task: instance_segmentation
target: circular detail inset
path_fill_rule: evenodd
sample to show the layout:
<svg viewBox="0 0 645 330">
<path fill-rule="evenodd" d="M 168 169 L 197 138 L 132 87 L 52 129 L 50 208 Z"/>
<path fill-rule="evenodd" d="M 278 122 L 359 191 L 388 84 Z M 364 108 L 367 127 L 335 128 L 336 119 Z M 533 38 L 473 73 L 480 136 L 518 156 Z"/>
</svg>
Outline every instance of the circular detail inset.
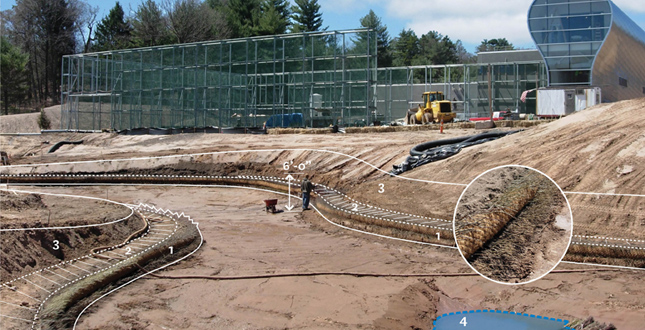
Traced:
<svg viewBox="0 0 645 330">
<path fill-rule="evenodd" d="M 454 237 L 461 255 L 473 270 L 490 280 L 503 284 L 522 284 L 534 281 L 546 275 L 557 266 L 567 252 L 572 236 L 572 214 L 568 200 L 558 185 L 550 178 L 541 172 L 525 166 L 510 165 L 495 168 L 485 172 L 473 180 L 461 194 L 454 213 L 453 222 Z"/>
</svg>

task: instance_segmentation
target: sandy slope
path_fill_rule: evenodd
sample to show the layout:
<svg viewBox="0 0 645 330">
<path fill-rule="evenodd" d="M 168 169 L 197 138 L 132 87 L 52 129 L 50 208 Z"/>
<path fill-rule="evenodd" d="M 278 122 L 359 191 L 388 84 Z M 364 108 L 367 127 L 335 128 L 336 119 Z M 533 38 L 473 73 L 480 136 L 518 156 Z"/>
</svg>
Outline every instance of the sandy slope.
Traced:
<svg viewBox="0 0 645 330">
<path fill-rule="evenodd" d="M 622 329 L 635 329 L 643 322 L 640 314 L 645 306 L 643 287 L 634 286 L 642 274 L 631 270 L 599 273 L 551 274 L 537 282 L 521 286 L 499 285 L 478 276 L 457 278 L 364 278 L 325 276 L 236 281 L 174 280 L 148 278 L 134 283 L 102 301 L 81 319 L 80 329 L 133 329 L 156 328 L 191 329 L 401 329 L 408 328 L 431 329 L 434 317 L 449 312 L 486 308 L 508 310 L 569 319 L 591 315 L 604 322 L 612 322 Z M 156 188 L 124 187 L 115 198 L 120 201 L 148 202 L 161 206 L 184 211 L 200 223 L 206 242 L 198 256 L 169 269 L 163 275 L 242 275 L 289 272 L 341 271 L 373 273 L 428 273 L 471 272 L 456 250 L 408 244 L 348 232 L 330 225 L 312 213 L 284 213 L 270 216 L 263 211 L 261 200 L 273 194 L 234 189 L 200 188 Z M 90 188 L 65 188 L 66 192 L 100 196 L 105 194 L 104 187 Z M 202 203 L 193 203 L 195 193 L 199 193 Z M 47 191 L 62 191 L 61 188 L 40 188 Z M 570 269 L 579 267 L 568 265 L 557 269 Z"/>
<path fill-rule="evenodd" d="M 20 114 L 4 116 L 0 116 L 0 133 L 39 133 L 40 129 L 38 125 L 38 121 L 39 113 L 31 113 L 27 114 Z M 51 123 L 51 129 L 60 129 L 61 112 L 60 105 L 46 108 L 45 113 Z"/>
<path fill-rule="evenodd" d="M 510 287 L 493 283 L 481 278 L 439 279 L 427 283 L 416 280 L 311 278 L 245 283 L 217 283 L 146 280 L 107 300 L 84 324 L 94 328 L 126 328 L 162 325 L 177 328 L 358 328 L 425 327 L 436 314 L 464 309 L 497 308 L 565 318 L 593 316 L 605 322 L 613 322 L 622 329 L 638 328 L 643 322 L 645 288 L 640 284 L 641 272 L 619 271 L 609 273 L 553 274 L 528 285 Z M 290 214 L 267 218 L 261 211 L 261 201 L 267 194 L 240 194 L 216 190 L 200 193 L 199 202 L 195 202 L 195 189 L 153 189 L 125 188 L 115 198 L 128 203 L 147 201 L 186 212 L 202 222 L 207 244 L 196 261 L 178 266 L 172 273 L 259 273 L 269 271 L 350 269 L 359 271 L 402 272 L 469 271 L 456 251 L 439 250 L 356 236 L 323 224 L 320 218 L 307 214 L 304 222 Z M 540 126 L 490 143 L 466 149 L 455 157 L 408 172 L 406 177 L 466 184 L 482 172 L 498 165 L 519 164 L 530 166 L 548 174 L 566 191 L 644 194 L 645 178 L 645 99 L 594 107 L 547 125 Z M 46 135 L 42 137 L 0 137 L 1 147 L 13 154 L 17 163 L 32 163 L 177 154 L 195 152 L 279 148 L 304 148 L 333 150 L 359 157 L 386 170 L 406 157 L 408 149 L 419 142 L 476 133 L 468 130 L 448 130 L 444 136 L 436 132 L 418 132 L 342 135 L 235 136 L 231 135 L 119 136 L 108 134 L 80 135 Z M 451 218 L 456 202 L 464 187 L 407 181 L 391 177 L 342 156 L 298 151 L 197 157 L 194 161 L 215 164 L 222 162 L 243 162 L 249 166 L 234 171 L 238 174 L 249 173 L 284 175 L 281 165 L 284 160 L 313 161 L 307 170 L 317 180 L 339 188 L 358 199 L 386 208 L 420 214 Z M 641 197 L 567 195 L 573 207 L 574 234 L 597 234 L 645 240 L 645 199 Z M 100 165 L 43 166 L 38 171 L 103 171 L 132 167 L 156 167 L 177 161 L 146 160 Z M 64 139 L 85 139 L 84 145 L 64 147 L 54 154 L 40 156 L 38 151 L 43 138 L 53 142 Z M 78 193 L 105 194 L 98 188 L 73 188 Z M 384 184 L 385 193 L 378 193 L 380 183 Z"/>
<path fill-rule="evenodd" d="M 499 140 L 465 149 L 454 157 L 404 173 L 403 177 L 457 183 L 462 185 L 448 185 L 409 181 L 391 177 L 355 160 L 339 155 L 311 151 L 244 153 L 195 158 L 191 161 L 210 163 L 244 162 L 250 165 L 234 174 L 286 175 L 281 165 L 284 161 L 311 162 L 306 172 L 314 176 L 315 181 L 344 191 L 360 200 L 395 210 L 452 220 L 453 211 L 464 186 L 482 172 L 499 165 L 516 164 L 534 167 L 554 179 L 566 192 L 581 192 L 643 194 L 645 179 L 645 98 L 612 104 L 605 104 L 591 108 L 554 122 L 529 129 Z M 420 142 L 479 133 L 473 130 L 448 130 L 442 135 L 435 131 L 368 134 L 282 135 L 270 136 L 210 134 L 185 134 L 173 136 L 120 136 L 113 134 L 49 134 L 38 137 L 0 137 L 0 147 L 14 157 L 14 163 L 29 163 L 169 155 L 202 152 L 292 148 L 329 150 L 360 158 L 386 171 L 390 170 L 393 164 L 403 161 L 411 147 Z M 600 235 L 645 240 L 645 199 L 639 197 L 568 195 L 573 211 L 574 235 Z M 138 167 L 150 168 L 175 163 L 177 159 L 117 163 L 101 166 L 101 171 Z M 65 146 L 54 154 L 40 153 L 54 143 L 64 140 L 85 140 L 83 145 Z M 67 171 L 97 171 L 91 166 L 76 166 L 57 169 Z M 43 171 L 58 170 L 51 165 Z M 379 193 L 380 183 L 384 185 L 384 193 Z M 41 145 L 42 141 L 49 141 L 50 145 Z M 214 165 L 211 170 L 217 172 Z"/>
</svg>

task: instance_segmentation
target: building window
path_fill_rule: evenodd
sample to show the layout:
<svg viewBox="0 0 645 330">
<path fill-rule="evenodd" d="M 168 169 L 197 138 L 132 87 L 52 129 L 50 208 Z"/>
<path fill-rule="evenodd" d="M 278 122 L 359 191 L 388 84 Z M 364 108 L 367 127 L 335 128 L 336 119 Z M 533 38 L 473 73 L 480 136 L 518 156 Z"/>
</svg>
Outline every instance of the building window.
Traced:
<svg viewBox="0 0 645 330">
<path fill-rule="evenodd" d="M 628 87 L 628 84 L 627 79 L 620 77 L 619 78 L 619 85 L 624 87 Z"/>
</svg>

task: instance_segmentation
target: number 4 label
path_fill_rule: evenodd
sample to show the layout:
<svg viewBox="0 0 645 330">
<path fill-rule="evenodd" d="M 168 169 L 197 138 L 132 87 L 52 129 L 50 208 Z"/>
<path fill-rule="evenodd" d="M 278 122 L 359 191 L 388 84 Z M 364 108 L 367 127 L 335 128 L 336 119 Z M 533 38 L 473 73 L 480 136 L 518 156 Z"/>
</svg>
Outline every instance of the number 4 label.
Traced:
<svg viewBox="0 0 645 330">
<path fill-rule="evenodd" d="M 465 327 L 467 326 L 467 322 L 466 317 L 463 317 L 459 323 L 460 324 L 461 324 Z"/>
</svg>

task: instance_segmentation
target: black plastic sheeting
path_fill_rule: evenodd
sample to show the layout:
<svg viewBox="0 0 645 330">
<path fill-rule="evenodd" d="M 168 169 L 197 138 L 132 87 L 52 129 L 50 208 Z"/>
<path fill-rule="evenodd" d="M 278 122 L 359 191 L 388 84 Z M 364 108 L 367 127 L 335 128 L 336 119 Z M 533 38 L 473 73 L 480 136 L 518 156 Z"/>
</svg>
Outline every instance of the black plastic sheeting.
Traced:
<svg viewBox="0 0 645 330">
<path fill-rule="evenodd" d="M 170 135 L 188 133 L 212 133 L 235 134 L 266 134 L 266 130 L 257 127 L 245 128 L 223 128 L 208 126 L 210 127 L 195 127 L 173 128 L 135 128 L 118 131 L 117 133 L 121 135 Z"/>
<path fill-rule="evenodd" d="M 414 168 L 433 162 L 445 159 L 459 153 L 463 148 L 491 141 L 512 134 L 522 131 L 523 130 L 514 130 L 516 131 L 498 132 L 489 132 L 470 136 L 448 139 L 432 141 L 417 145 L 410 150 L 410 156 L 404 162 L 399 165 L 394 165 L 390 175 L 399 175 Z"/>
<path fill-rule="evenodd" d="M 58 149 L 64 145 L 75 145 L 82 144 L 83 142 L 83 140 L 79 140 L 81 141 L 61 141 L 52 146 L 49 150 L 48 153 L 53 153 L 58 150 Z"/>
</svg>

